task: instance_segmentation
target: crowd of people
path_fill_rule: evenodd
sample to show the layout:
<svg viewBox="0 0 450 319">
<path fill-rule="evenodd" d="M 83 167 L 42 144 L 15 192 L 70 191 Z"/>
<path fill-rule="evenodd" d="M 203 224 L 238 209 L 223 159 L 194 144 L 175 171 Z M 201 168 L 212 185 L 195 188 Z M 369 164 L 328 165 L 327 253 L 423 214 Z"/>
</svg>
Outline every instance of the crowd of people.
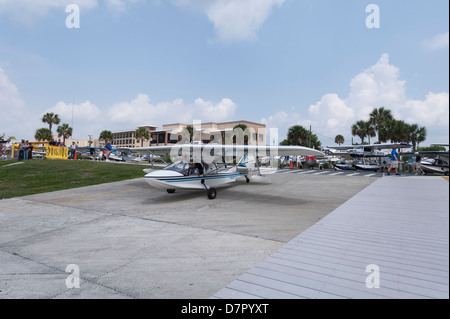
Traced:
<svg viewBox="0 0 450 319">
<path fill-rule="evenodd" d="M 33 144 L 27 140 L 21 139 L 18 144 L 17 149 L 18 149 L 17 158 L 20 161 L 24 161 L 32 159 L 33 153 Z M 10 138 L 6 140 L 0 137 L 0 159 L 6 160 L 15 157 L 15 155 L 11 154 L 13 147 L 13 143 Z M 48 146 L 59 147 L 67 147 L 60 139 L 56 140 L 56 139 L 49 142 Z M 69 158 L 74 158 L 75 152 L 77 146 L 74 141 L 70 148 L 69 154 Z"/>
</svg>

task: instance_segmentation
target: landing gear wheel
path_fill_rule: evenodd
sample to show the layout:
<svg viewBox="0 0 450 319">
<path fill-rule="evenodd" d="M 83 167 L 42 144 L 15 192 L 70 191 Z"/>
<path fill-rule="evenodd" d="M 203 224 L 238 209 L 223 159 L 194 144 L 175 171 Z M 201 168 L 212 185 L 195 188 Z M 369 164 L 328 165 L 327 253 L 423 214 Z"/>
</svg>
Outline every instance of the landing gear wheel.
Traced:
<svg viewBox="0 0 450 319">
<path fill-rule="evenodd" d="M 217 192 L 215 188 L 210 188 L 209 190 L 208 188 L 207 195 L 210 200 L 211 198 L 211 200 L 216 198 L 216 196 Z"/>
<path fill-rule="evenodd" d="M 250 184 L 250 179 L 246 176 L 245 175 L 247 185 L 249 182 Z"/>
<path fill-rule="evenodd" d="M 175 189 L 167 189 L 167 191 L 170 195 L 171 194 L 175 193 Z"/>
</svg>

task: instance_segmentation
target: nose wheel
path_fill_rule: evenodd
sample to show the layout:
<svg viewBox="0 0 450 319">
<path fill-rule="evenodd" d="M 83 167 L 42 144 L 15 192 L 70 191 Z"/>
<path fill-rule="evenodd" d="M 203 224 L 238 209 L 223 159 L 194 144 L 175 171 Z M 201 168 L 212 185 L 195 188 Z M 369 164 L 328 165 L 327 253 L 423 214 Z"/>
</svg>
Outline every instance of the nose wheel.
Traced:
<svg viewBox="0 0 450 319">
<path fill-rule="evenodd" d="M 207 191 L 207 197 L 212 200 L 213 199 L 217 198 L 216 197 L 217 192 L 215 188 L 210 188 L 205 184 L 205 180 L 203 179 L 202 178 L 201 183 L 205 188 Z"/>
<path fill-rule="evenodd" d="M 213 199 L 217 198 L 216 197 L 217 192 L 215 188 L 209 188 L 207 191 L 207 197 L 212 200 Z"/>
</svg>

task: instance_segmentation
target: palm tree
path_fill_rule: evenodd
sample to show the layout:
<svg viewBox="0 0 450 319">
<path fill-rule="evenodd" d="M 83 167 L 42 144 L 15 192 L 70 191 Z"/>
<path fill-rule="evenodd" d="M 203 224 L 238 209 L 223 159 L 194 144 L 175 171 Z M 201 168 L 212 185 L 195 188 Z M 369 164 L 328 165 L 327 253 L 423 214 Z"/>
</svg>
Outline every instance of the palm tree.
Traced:
<svg viewBox="0 0 450 319">
<path fill-rule="evenodd" d="M 361 145 L 364 144 L 364 140 L 367 135 L 368 135 L 370 124 L 369 122 L 362 120 L 360 120 L 353 124 L 351 128 L 351 132 L 353 136 L 357 136 L 361 138 Z"/>
<path fill-rule="evenodd" d="M 389 121 L 393 120 L 393 117 L 391 111 L 382 107 L 378 108 L 374 108 L 370 115 L 369 123 L 373 126 L 374 130 L 378 133 L 378 143 L 384 142 L 388 139 L 383 135 L 386 133 L 384 128 L 387 124 Z"/>
<path fill-rule="evenodd" d="M 112 141 L 113 139 L 113 137 L 111 131 L 107 130 L 103 130 L 100 134 L 99 136 L 99 140 L 103 140 L 105 143 L 105 144 Z"/>
<path fill-rule="evenodd" d="M 289 128 L 287 136 L 287 140 L 290 145 L 295 145 L 308 146 L 309 142 L 309 131 L 304 128 L 305 127 L 298 125 L 296 125 Z"/>
<path fill-rule="evenodd" d="M 420 127 L 417 136 L 417 148 L 418 148 L 420 143 L 426 140 L 427 135 L 427 131 L 426 127 Z"/>
<path fill-rule="evenodd" d="M 240 133 L 239 129 L 241 129 L 244 135 L 244 145 L 248 145 L 248 135 L 251 134 L 247 131 L 246 133 L 247 127 L 247 125 L 246 125 L 242 123 L 235 125 L 233 128 L 234 133 L 235 133 L 233 137 L 233 143 L 236 144 L 237 142 L 236 133 Z"/>
<path fill-rule="evenodd" d="M 47 123 L 49 126 L 50 131 L 52 132 L 52 126 L 53 124 L 57 125 L 60 123 L 60 119 L 58 115 L 53 113 L 45 113 L 42 118 L 42 122 Z"/>
<path fill-rule="evenodd" d="M 141 148 L 143 145 L 143 141 L 144 139 L 148 140 L 150 136 L 149 131 L 144 127 L 140 127 L 135 131 L 135 135 L 136 139 L 140 139 L 141 141 Z"/>
<path fill-rule="evenodd" d="M 410 141 L 409 134 L 410 130 L 411 132 L 411 126 L 403 121 L 402 120 L 398 120 L 392 119 L 389 123 L 387 127 L 387 133 L 386 137 L 391 140 L 391 142 L 395 143 L 396 142 L 408 142 Z"/>
<path fill-rule="evenodd" d="M 36 130 L 34 137 L 37 141 L 51 141 L 52 139 L 52 134 L 49 128 L 41 128 Z"/>
<path fill-rule="evenodd" d="M 63 123 L 62 125 L 57 128 L 58 137 L 63 137 L 63 145 L 65 145 L 65 139 L 70 137 L 71 135 L 72 137 L 72 129 L 67 123 Z"/>
<path fill-rule="evenodd" d="M 374 125 L 371 124 L 369 120 L 367 123 L 368 123 L 367 131 L 367 135 L 369 142 L 367 143 L 371 144 L 370 138 L 376 136 L 376 133 Z"/>
<path fill-rule="evenodd" d="M 295 145 L 315 148 L 316 149 L 321 149 L 321 143 L 316 134 L 313 134 L 302 126 L 300 125 L 296 125 L 289 128 L 287 138 L 279 144 L 282 145 Z M 311 145 L 308 143 L 311 139 Z"/>
<path fill-rule="evenodd" d="M 410 124 L 409 137 L 409 141 L 411 142 L 412 146 L 412 150 L 415 151 L 418 147 L 419 143 L 425 141 L 427 133 L 427 131 L 425 127 L 419 127 L 418 124 L 412 124 L 411 126 Z"/>
<path fill-rule="evenodd" d="M 335 139 L 335 143 L 339 145 L 343 144 L 345 141 L 344 137 L 342 136 L 344 135 L 340 135 L 340 134 L 336 136 Z"/>
<path fill-rule="evenodd" d="M 185 129 L 186 129 L 189 135 L 189 142 L 192 142 L 194 137 L 194 129 L 192 125 L 187 125 Z"/>
</svg>

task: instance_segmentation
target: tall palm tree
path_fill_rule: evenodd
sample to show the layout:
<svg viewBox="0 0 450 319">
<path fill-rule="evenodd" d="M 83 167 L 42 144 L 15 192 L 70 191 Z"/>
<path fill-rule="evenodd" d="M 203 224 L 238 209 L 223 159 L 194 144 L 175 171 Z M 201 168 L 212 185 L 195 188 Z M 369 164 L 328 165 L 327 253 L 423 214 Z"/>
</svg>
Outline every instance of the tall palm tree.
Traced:
<svg viewBox="0 0 450 319">
<path fill-rule="evenodd" d="M 364 140 L 365 138 L 368 134 L 370 123 L 366 121 L 362 120 L 360 120 L 353 124 L 351 128 L 351 132 L 353 136 L 357 136 L 361 138 L 361 144 L 364 144 Z"/>
<path fill-rule="evenodd" d="M 415 151 L 418 147 L 419 143 L 425 141 L 427 133 L 427 131 L 425 127 L 419 127 L 418 124 L 413 124 L 410 126 L 409 137 L 409 141 L 411 142 L 412 146 L 412 150 Z"/>
<path fill-rule="evenodd" d="M 377 133 L 378 137 L 378 143 L 385 142 L 387 139 L 385 135 L 386 134 L 385 127 L 388 123 L 389 121 L 393 120 L 393 117 L 391 111 L 382 107 L 378 108 L 376 108 L 370 113 L 370 117 L 369 122 Z"/>
<path fill-rule="evenodd" d="M 427 131 L 426 127 L 420 127 L 418 132 L 417 139 L 417 148 L 418 148 L 420 143 L 426 140 L 427 135 Z"/>
<path fill-rule="evenodd" d="M 58 137 L 63 137 L 63 143 L 65 146 L 65 139 L 70 137 L 71 135 L 72 137 L 72 130 L 73 130 L 67 123 L 63 123 L 62 125 L 57 128 Z"/>
<path fill-rule="evenodd" d="M 141 141 L 141 147 L 143 147 L 143 141 L 144 139 L 148 140 L 150 136 L 149 131 L 144 127 L 140 127 L 135 131 L 135 135 L 136 139 L 140 139 Z"/>
<path fill-rule="evenodd" d="M 239 129 L 241 129 L 244 135 L 244 145 L 248 145 L 248 135 L 251 134 L 247 131 L 246 133 L 247 127 L 247 125 L 242 123 L 239 123 L 233 127 L 233 131 L 236 132 L 234 133 L 239 132 L 240 134 Z M 237 139 L 235 134 L 233 137 L 233 143 L 235 144 L 237 143 Z"/>
<path fill-rule="evenodd" d="M 108 130 L 104 130 L 100 133 L 99 138 L 99 140 L 103 140 L 106 143 L 111 142 L 113 139 L 112 132 Z"/>
<path fill-rule="evenodd" d="M 36 130 L 34 137 L 37 141 L 51 141 L 52 139 L 52 134 L 49 128 L 41 128 Z"/>
<path fill-rule="evenodd" d="M 49 113 L 45 113 L 42 118 L 42 122 L 43 122 L 49 125 L 49 128 L 52 133 L 52 128 L 53 124 L 57 125 L 60 123 L 60 119 L 58 115 L 59 114 Z"/>
<path fill-rule="evenodd" d="M 186 129 L 189 135 L 189 142 L 192 142 L 194 137 L 194 127 L 191 125 L 187 125 L 185 129 Z"/>
<path fill-rule="evenodd" d="M 410 140 L 409 133 L 411 130 L 411 126 L 403 121 L 401 120 L 395 120 L 395 119 L 390 121 L 387 127 L 387 133 L 386 137 L 391 140 L 391 142 L 395 143 L 396 142 L 409 142 Z"/>
<path fill-rule="evenodd" d="M 316 134 L 312 134 L 311 132 L 300 125 L 296 125 L 289 128 L 287 136 L 287 139 L 283 140 L 279 145 L 295 145 L 315 148 L 316 149 L 321 149 L 321 143 Z M 311 145 L 308 144 L 311 139 Z"/>
<path fill-rule="evenodd" d="M 343 144 L 345 141 L 344 137 L 342 136 L 344 135 L 340 135 L 340 134 L 336 136 L 335 139 L 335 143 L 339 145 Z"/>
<path fill-rule="evenodd" d="M 376 133 L 374 125 L 371 124 L 369 120 L 368 122 L 367 133 L 368 141 L 369 139 L 368 143 L 371 144 L 371 137 L 375 137 L 376 135 Z"/>
<path fill-rule="evenodd" d="M 309 142 L 309 131 L 302 126 L 300 125 L 296 125 L 289 128 L 287 136 L 287 139 L 290 145 L 295 145 L 308 146 Z"/>
</svg>

